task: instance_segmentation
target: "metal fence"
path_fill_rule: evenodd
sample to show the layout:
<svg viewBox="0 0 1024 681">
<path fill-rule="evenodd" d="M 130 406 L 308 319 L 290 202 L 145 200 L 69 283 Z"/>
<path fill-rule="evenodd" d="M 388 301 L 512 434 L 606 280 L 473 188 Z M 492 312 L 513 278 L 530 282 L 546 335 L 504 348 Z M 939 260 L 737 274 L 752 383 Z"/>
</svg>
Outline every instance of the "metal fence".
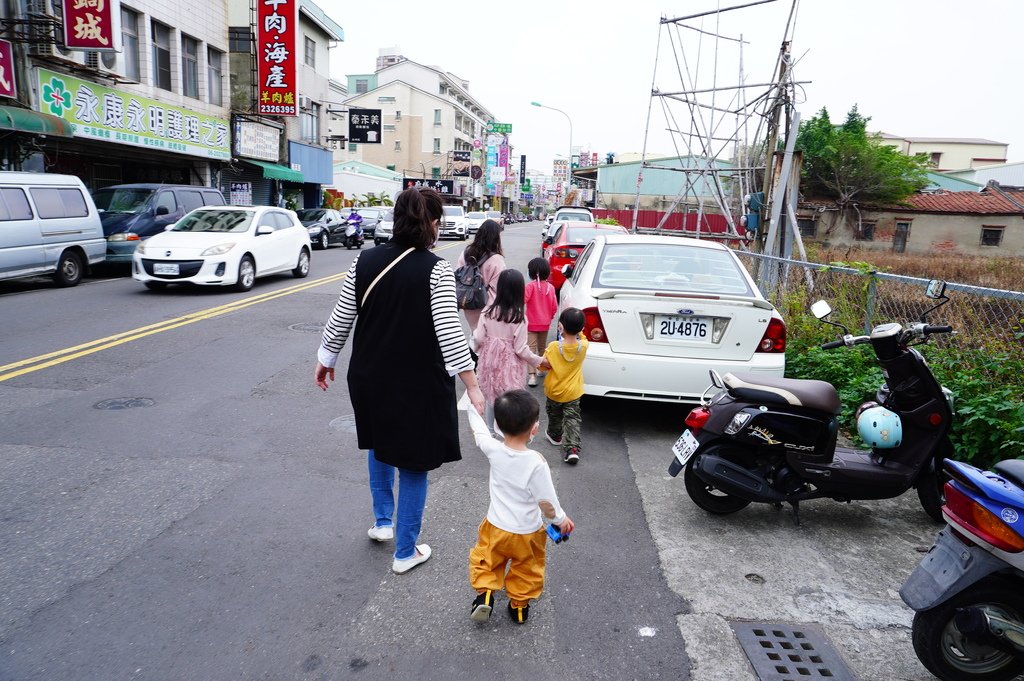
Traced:
<svg viewBox="0 0 1024 681">
<path fill-rule="evenodd" d="M 809 313 L 809 304 L 820 299 L 827 300 L 837 313 L 829 320 L 840 321 L 848 326 L 852 333 L 867 332 L 876 324 L 887 322 L 909 323 L 919 320 L 922 314 L 937 303 L 924 295 L 928 279 L 792 260 L 737 250 L 737 254 L 757 281 L 762 293 L 782 311 Z M 952 324 L 957 334 L 935 340 L 949 346 L 1019 354 L 1024 348 L 1024 292 L 997 289 L 947 281 L 948 303 L 929 316 L 929 324 Z"/>
</svg>

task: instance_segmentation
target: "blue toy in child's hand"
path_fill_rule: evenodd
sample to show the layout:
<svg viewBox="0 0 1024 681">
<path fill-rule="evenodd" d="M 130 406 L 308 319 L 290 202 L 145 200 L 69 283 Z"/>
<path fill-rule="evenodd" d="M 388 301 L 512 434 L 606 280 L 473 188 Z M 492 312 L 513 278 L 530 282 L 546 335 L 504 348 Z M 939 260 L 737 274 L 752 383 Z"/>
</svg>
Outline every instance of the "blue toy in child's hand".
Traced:
<svg viewBox="0 0 1024 681">
<path fill-rule="evenodd" d="M 558 544 L 569 539 L 570 535 L 569 533 L 562 533 L 556 525 L 550 524 L 546 526 L 547 533 L 554 543 Z"/>
</svg>

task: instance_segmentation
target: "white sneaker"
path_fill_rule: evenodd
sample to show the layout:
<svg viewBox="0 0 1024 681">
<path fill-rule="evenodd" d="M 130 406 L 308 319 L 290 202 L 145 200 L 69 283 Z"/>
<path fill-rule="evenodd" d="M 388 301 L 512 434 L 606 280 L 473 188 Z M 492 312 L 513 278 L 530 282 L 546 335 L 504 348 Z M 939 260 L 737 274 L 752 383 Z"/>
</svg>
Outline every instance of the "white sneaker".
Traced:
<svg viewBox="0 0 1024 681">
<path fill-rule="evenodd" d="M 392 540 L 394 539 L 394 530 L 393 526 L 377 526 L 375 525 L 369 529 L 367 533 L 370 538 L 376 541 L 381 542 Z"/>
<path fill-rule="evenodd" d="M 529 387 L 535 387 L 537 384 L 536 375 L 532 374 L 530 374 L 528 378 L 528 383 L 527 383 Z"/>
<path fill-rule="evenodd" d="M 395 574 L 404 574 L 418 565 L 427 561 L 431 556 L 431 548 L 426 544 L 416 545 L 416 554 L 406 559 L 394 559 L 392 569 Z"/>
</svg>

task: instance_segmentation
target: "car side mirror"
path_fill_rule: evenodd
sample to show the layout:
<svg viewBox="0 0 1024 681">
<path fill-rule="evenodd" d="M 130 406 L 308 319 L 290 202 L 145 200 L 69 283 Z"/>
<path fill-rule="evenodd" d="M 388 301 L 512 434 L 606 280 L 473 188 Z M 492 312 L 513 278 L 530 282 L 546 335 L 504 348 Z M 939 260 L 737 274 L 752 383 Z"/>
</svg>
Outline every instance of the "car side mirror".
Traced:
<svg viewBox="0 0 1024 681">
<path fill-rule="evenodd" d="M 176 223 L 171 223 L 163 227 L 164 231 L 169 231 L 173 229 L 175 227 Z"/>
<path fill-rule="evenodd" d="M 274 233 L 275 228 L 269 225 L 261 225 L 257 227 L 255 234 L 258 236 Z"/>
<path fill-rule="evenodd" d="M 544 238 L 544 243 L 547 245 L 551 245 L 553 242 L 553 237 L 548 237 Z"/>
<path fill-rule="evenodd" d="M 575 267 L 571 264 L 567 264 L 560 268 L 565 278 L 568 278 L 572 276 Z"/>
<path fill-rule="evenodd" d="M 155 214 L 157 216 L 168 215 L 170 212 L 168 207 L 164 205 L 156 207 Z"/>
</svg>

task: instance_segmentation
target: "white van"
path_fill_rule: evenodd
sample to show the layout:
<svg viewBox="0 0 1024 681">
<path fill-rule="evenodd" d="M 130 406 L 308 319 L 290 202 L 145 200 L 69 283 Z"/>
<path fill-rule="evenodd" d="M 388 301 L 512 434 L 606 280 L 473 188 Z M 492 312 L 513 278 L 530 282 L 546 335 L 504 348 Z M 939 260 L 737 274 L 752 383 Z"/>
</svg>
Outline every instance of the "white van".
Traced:
<svg viewBox="0 0 1024 681">
<path fill-rule="evenodd" d="M 0 280 L 50 274 L 59 286 L 76 286 L 90 266 L 100 263 L 105 259 L 106 243 L 101 222 L 92 198 L 78 177 L 52 174 L 0 171 Z"/>
</svg>

